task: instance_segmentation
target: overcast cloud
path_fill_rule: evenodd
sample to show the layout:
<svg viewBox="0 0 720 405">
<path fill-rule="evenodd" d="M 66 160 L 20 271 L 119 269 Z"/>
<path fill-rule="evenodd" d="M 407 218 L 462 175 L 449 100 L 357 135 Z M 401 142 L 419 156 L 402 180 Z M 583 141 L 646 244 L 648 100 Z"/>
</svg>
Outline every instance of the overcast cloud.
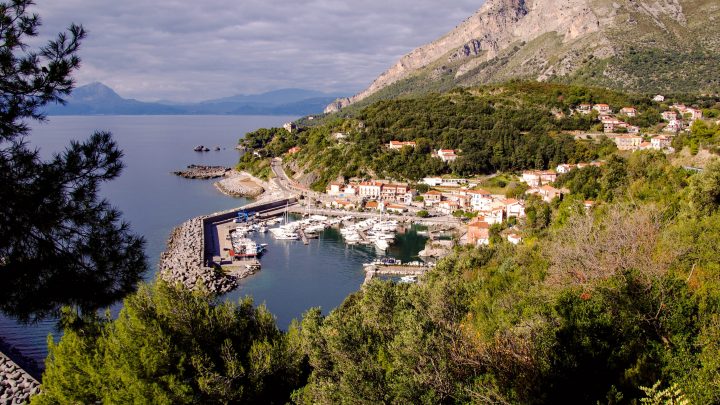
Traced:
<svg viewBox="0 0 720 405">
<path fill-rule="evenodd" d="M 405 53 L 446 33 L 479 8 L 484 0 L 368 0 L 364 1 L 334 0 L 207 0 L 193 1 L 171 0 L 39 0 L 36 9 L 44 23 L 41 33 L 46 39 L 73 22 L 84 25 L 89 32 L 81 51 L 83 65 L 76 77 L 80 85 L 99 80 L 115 89 L 124 97 L 151 100 L 165 99 L 181 101 L 196 101 L 245 93 L 253 93 L 282 88 L 295 87 L 352 94 L 361 90 Z"/>
</svg>

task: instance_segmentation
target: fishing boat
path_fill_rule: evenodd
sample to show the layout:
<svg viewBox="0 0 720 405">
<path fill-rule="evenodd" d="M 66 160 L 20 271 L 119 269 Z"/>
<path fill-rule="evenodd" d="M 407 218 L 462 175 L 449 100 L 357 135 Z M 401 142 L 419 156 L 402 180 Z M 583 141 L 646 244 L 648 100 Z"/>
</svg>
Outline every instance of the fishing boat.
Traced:
<svg viewBox="0 0 720 405">
<path fill-rule="evenodd" d="M 399 283 L 407 284 L 412 283 L 416 283 L 418 280 L 417 276 L 411 275 L 407 276 L 404 276 L 400 278 Z"/>
</svg>

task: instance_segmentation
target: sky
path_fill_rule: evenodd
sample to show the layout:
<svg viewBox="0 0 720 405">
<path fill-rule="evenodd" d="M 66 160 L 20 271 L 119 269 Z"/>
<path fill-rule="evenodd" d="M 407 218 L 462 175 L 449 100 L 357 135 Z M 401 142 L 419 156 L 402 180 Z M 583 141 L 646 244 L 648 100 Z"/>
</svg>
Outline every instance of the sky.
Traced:
<svg viewBox="0 0 720 405">
<path fill-rule="evenodd" d="M 89 33 L 79 53 L 84 63 L 75 76 L 78 85 L 99 81 L 113 88 L 123 97 L 144 100 L 198 101 L 240 94 L 251 94 L 283 88 L 302 88 L 351 95 L 362 90 L 406 53 L 445 34 L 480 8 L 483 0 L 291 0 L 38 0 L 34 10 L 42 18 L 41 39 L 47 40 L 73 22 L 83 25 Z"/>
</svg>

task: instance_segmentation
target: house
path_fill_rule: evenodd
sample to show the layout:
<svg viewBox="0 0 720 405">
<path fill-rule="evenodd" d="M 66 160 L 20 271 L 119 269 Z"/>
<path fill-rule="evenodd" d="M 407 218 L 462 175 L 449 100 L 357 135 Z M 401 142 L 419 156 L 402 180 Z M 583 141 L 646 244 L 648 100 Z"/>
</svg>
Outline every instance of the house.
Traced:
<svg viewBox="0 0 720 405">
<path fill-rule="evenodd" d="M 583 204 L 585 209 L 589 211 L 595 205 L 595 201 L 589 200 L 585 200 Z"/>
<path fill-rule="evenodd" d="M 653 99 L 653 101 L 660 103 L 665 101 L 665 97 L 662 95 L 656 95 Z"/>
<path fill-rule="evenodd" d="M 397 200 L 402 199 L 405 194 L 409 188 L 407 185 L 401 184 L 395 184 L 390 183 L 386 184 L 381 184 L 381 198 L 385 200 Z"/>
<path fill-rule="evenodd" d="M 421 182 L 431 187 L 436 187 L 442 184 L 443 180 L 442 178 L 438 177 L 433 177 L 429 178 L 424 178 Z"/>
<path fill-rule="evenodd" d="M 346 186 L 342 183 L 341 183 L 334 182 L 329 184 L 326 188 L 326 194 L 331 195 L 329 196 L 334 196 L 342 194 L 345 187 Z"/>
<path fill-rule="evenodd" d="M 287 153 L 291 155 L 294 154 L 295 154 L 301 151 L 301 147 L 295 146 L 291 148 L 290 148 Z"/>
<path fill-rule="evenodd" d="M 672 138 L 668 136 L 663 135 L 659 135 L 654 137 L 650 140 L 652 149 L 662 150 L 671 146 Z"/>
<path fill-rule="evenodd" d="M 633 151 L 638 149 L 643 141 L 643 137 L 636 135 L 619 135 L 614 138 L 615 143 L 619 150 L 628 151 Z"/>
<path fill-rule="evenodd" d="M 407 207 L 403 205 L 395 204 L 387 204 L 385 207 L 385 211 L 395 213 L 400 213 L 407 212 Z"/>
<path fill-rule="evenodd" d="M 443 194 L 438 191 L 432 190 L 426 193 L 421 195 L 423 198 L 426 207 L 427 206 L 432 206 L 442 201 L 442 195 Z"/>
<path fill-rule="evenodd" d="M 469 203 L 473 210 L 478 211 L 489 209 L 490 205 L 492 204 L 493 200 L 491 193 L 485 190 L 480 189 L 478 190 L 471 190 L 466 192 L 466 194 L 470 199 Z"/>
<path fill-rule="evenodd" d="M 460 209 L 459 203 L 455 201 L 441 201 L 441 202 L 437 204 L 437 210 L 441 212 L 448 215 Z"/>
<path fill-rule="evenodd" d="M 329 205 L 330 208 L 340 209 L 351 210 L 356 208 L 356 204 L 350 201 L 346 200 L 335 200 L 325 205 Z"/>
<path fill-rule="evenodd" d="M 505 216 L 508 218 L 514 217 L 521 218 L 525 217 L 524 203 L 518 200 L 514 199 L 507 199 L 502 201 L 504 205 L 505 209 Z"/>
<path fill-rule="evenodd" d="M 455 150 L 447 149 L 439 149 L 436 153 L 438 158 L 439 158 L 444 162 L 448 163 L 449 162 L 455 161 L 457 158 L 457 154 L 456 156 Z"/>
<path fill-rule="evenodd" d="M 586 114 L 590 114 L 592 111 L 592 105 L 590 104 L 580 104 L 576 109 L 577 112 L 579 113 Z"/>
<path fill-rule="evenodd" d="M 403 204 L 410 205 L 412 204 L 414 197 L 418 195 L 417 190 L 413 189 L 408 189 L 399 199 Z"/>
<path fill-rule="evenodd" d="M 374 210 L 383 211 L 384 207 L 384 203 L 380 201 L 373 200 L 371 201 L 366 202 L 364 208 L 370 210 Z"/>
<path fill-rule="evenodd" d="M 296 131 L 297 127 L 294 123 L 290 122 L 283 124 L 283 127 L 287 132 L 292 133 L 295 129 Z"/>
<path fill-rule="evenodd" d="M 396 141 L 392 140 L 388 145 L 388 148 L 392 150 L 397 150 L 401 149 L 406 146 L 415 148 L 416 146 L 416 142 L 412 141 Z"/>
<path fill-rule="evenodd" d="M 568 164 L 560 164 L 555 169 L 558 174 L 566 174 L 573 170 L 574 169 L 579 167 L 578 165 Z"/>
<path fill-rule="evenodd" d="M 358 185 L 358 194 L 360 197 L 373 198 L 380 198 L 382 189 L 382 183 L 372 182 L 363 182 Z"/>
<path fill-rule="evenodd" d="M 544 186 L 532 188 L 525 193 L 528 194 L 536 194 L 540 196 L 543 200 L 549 203 L 555 198 L 561 197 L 568 192 L 566 189 L 558 189 L 548 185 L 544 185 Z"/>
<path fill-rule="evenodd" d="M 501 203 L 495 203 L 487 209 L 478 211 L 478 215 L 484 217 L 485 221 L 486 222 L 491 225 L 494 224 L 498 224 L 502 223 L 504 217 L 505 209 L 505 205 Z"/>
<path fill-rule="evenodd" d="M 687 116 L 690 121 L 694 121 L 703 117 L 702 110 L 690 107 L 686 107 L 685 105 L 681 104 L 673 104 L 673 108 L 677 110 L 685 117 Z"/>
<path fill-rule="evenodd" d="M 678 117 L 677 118 L 677 113 L 676 111 L 668 110 L 670 111 L 666 111 L 661 114 L 663 119 L 663 120 L 668 121 L 676 120 Z"/>
<path fill-rule="evenodd" d="M 534 171 L 524 171 L 522 175 L 521 180 L 529 185 L 529 186 L 534 187 L 554 182 L 557 178 L 557 172 L 553 170 L 541 171 L 536 170 Z"/>
<path fill-rule="evenodd" d="M 490 224 L 484 221 L 484 218 L 479 217 L 469 224 L 467 230 L 468 243 L 475 246 L 485 245 L 489 245 L 490 234 L 489 232 L 490 228 Z"/>
<path fill-rule="evenodd" d="M 347 138 L 347 135 L 341 132 L 337 132 L 330 135 L 336 140 L 342 140 Z"/>
<path fill-rule="evenodd" d="M 628 125 L 626 124 L 625 128 L 629 134 L 639 134 L 640 130 L 641 129 L 637 126 Z"/>
<path fill-rule="evenodd" d="M 671 120 L 662 131 L 667 132 L 675 133 L 679 132 L 684 129 L 684 124 L 682 121 L 678 120 Z"/>
<path fill-rule="evenodd" d="M 603 129 L 605 133 L 610 133 L 615 132 L 616 129 L 624 126 L 623 124 L 628 125 L 623 122 L 613 117 L 607 117 L 602 119 Z"/>
<path fill-rule="evenodd" d="M 638 147 L 638 150 L 648 150 L 652 148 L 652 146 L 651 142 L 645 141 L 642 141 Z"/>
<path fill-rule="evenodd" d="M 595 104 L 592 108 L 602 114 L 608 114 L 612 113 L 612 111 L 609 105 L 607 104 Z"/>
<path fill-rule="evenodd" d="M 522 238 L 520 235 L 513 233 L 509 233 L 511 234 L 507 234 L 506 238 L 508 241 L 509 242 L 515 245 L 517 245 L 521 243 L 522 242 Z"/>
<path fill-rule="evenodd" d="M 619 114 L 624 115 L 628 117 L 636 117 L 638 112 L 634 107 L 625 107 L 621 109 Z"/>
</svg>

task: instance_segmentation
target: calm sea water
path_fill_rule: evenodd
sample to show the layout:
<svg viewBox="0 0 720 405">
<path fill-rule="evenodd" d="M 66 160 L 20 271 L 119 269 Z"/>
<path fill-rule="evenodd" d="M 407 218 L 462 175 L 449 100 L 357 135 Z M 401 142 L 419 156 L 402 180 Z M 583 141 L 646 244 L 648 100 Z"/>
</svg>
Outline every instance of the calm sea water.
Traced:
<svg viewBox="0 0 720 405">
<path fill-rule="evenodd" d="M 45 158 L 62 151 L 69 141 L 86 139 L 93 131 L 110 130 L 124 153 L 125 170 L 119 178 L 103 186 L 102 193 L 114 206 L 121 210 L 135 232 L 144 236 L 147 242 L 146 251 L 151 268 L 145 279 L 154 279 L 159 256 L 173 227 L 192 217 L 244 205 L 248 200 L 224 196 L 212 186 L 212 181 L 188 180 L 175 176 L 170 173 L 189 164 L 232 165 L 237 162 L 240 153 L 233 148 L 245 133 L 263 127 L 277 126 L 296 117 L 238 116 L 97 116 L 93 117 L 51 117 L 48 123 L 34 125 L 29 141 L 39 148 Z M 319 306 L 326 312 L 338 305 L 346 296 L 359 288 L 364 278 L 361 264 L 377 256 L 373 247 L 348 247 L 342 241 L 338 232 L 331 229 L 306 246 L 299 242 L 275 241 L 269 236 L 258 235 L 254 236 L 260 242 L 269 244 L 268 251 L 262 258 L 262 271 L 243 281 L 239 289 L 227 295 L 228 300 L 251 294 L 257 304 L 264 303 L 277 318 L 279 326 L 283 328 L 309 308 Z M 9 319 L 0 316 L 0 337 L 29 357 L 42 364 L 47 354 L 46 339 L 49 333 L 56 333 L 53 320 L 30 326 L 20 325 Z M 412 230 L 399 238 L 399 243 L 391 248 L 389 254 L 404 260 L 413 260 L 425 241 Z M 220 146 L 223 150 L 198 153 L 191 150 L 198 143 L 210 147 Z"/>
</svg>

